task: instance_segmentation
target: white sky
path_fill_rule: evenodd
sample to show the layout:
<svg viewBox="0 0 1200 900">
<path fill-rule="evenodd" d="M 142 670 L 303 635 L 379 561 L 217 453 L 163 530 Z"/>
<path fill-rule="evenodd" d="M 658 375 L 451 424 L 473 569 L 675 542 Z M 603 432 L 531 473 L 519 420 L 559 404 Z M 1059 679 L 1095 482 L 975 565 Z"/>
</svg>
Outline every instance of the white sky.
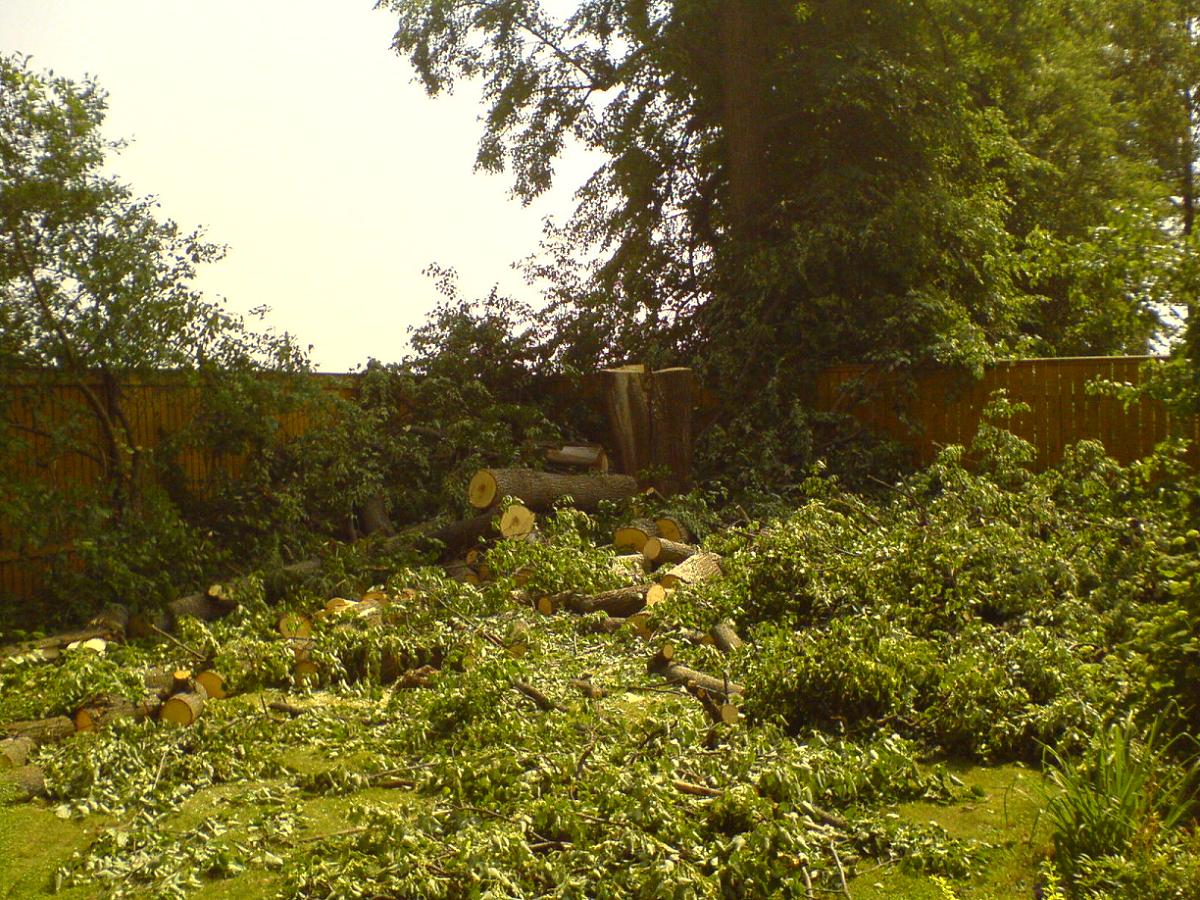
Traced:
<svg viewBox="0 0 1200 900">
<path fill-rule="evenodd" d="M 493 285 L 533 303 L 538 295 L 510 265 L 536 248 L 544 215 L 562 218 L 571 210 L 571 195 L 592 167 L 581 152 L 564 161 L 555 190 L 527 209 L 509 197 L 509 178 L 472 174 L 482 108 L 477 89 L 465 84 L 453 95 L 430 100 L 412 79 L 409 64 L 389 49 L 396 20 L 360 0 L 0 0 L 0 50 L 33 54 L 32 68 L 75 78 L 94 74 L 110 96 L 106 133 L 131 141 L 111 168 L 137 192 L 159 197 L 163 213 L 186 230 L 204 225 L 209 239 L 230 246 L 227 258 L 200 271 L 198 287 L 240 312 L 265 304 L 272 308 L 266 322 L 313 345 L 313 362 L 324 371 L 345 371 L 373 357 L 392 362 L 405 352 L 407 326 L 420 323 L 439 298 L 421 271 L 433 261 L 457 268 L 464 296 L 481 296 Z"/>
</svg>

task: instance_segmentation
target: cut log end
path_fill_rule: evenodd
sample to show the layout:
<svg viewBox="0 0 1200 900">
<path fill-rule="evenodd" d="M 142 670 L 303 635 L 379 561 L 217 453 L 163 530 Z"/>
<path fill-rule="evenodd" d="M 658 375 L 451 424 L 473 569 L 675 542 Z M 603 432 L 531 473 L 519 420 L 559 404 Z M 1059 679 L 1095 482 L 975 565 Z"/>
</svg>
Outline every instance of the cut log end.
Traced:
<svg viewBox="0 0 1200 900">
<path fill-rule="evenodd" d="M 685 525 L 678 519 L 673 517 L 661 517 L 654 520 L 659 536 L 674 542 L 686 544 L 692 539 L 692 535 Z"/>
<path fill-rule="evenodd" d="M 306 639 L 312 634 L 312 624 L 308 617 L 298 612 L 289 612 L 280 617 L 277 624 L 278 631 L 286 639 Z"/>
<path fill-rule="evenodd" d="M 160 712 L 160 719 L 165 722 L 184 727 L 190 726 L 196 722 L 202 713 L 205 700 L 204 695 L 199 692 L 177 694 L 168 699 L 163 705 Z"/>
<path fill-rule="evenodd" d="M 526 537 L 533 533 L 536 522 L 536 516 L 534 512 L 522 504 L 514 503 L 502 515 L 500 521 L 500 531 L 503 538 L 517 539 Z"/>
<path fill-rule="evenodd" d="M 487 469 L 477 471 L 470 481 L 468 488 L 468 499 L 471 506 L 477 509 L 487 509 L 494 505 L 498 499 L 498 482 L 494 475 Z"/>
<path fill-rule="evenodd" d="M 196 675 L 195 680 L 203 688 L 210 699 L 225 699 L 228 695 L 225 686 L 224 678 L 217 672 L 213 670 L 206 670 Z"/>
</svg>

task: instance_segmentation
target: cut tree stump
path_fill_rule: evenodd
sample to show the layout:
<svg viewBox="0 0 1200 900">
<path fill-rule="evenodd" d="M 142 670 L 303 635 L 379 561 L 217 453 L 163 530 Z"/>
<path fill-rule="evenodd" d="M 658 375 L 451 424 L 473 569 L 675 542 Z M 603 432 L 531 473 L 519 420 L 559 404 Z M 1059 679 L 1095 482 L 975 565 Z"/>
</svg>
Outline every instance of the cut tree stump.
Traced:
<svg viewBox="0 0 1200 900">
<path fill-rule="evenodd" d="M 665 496 L 686 492 L 691 487 L 693 458 L 693 428 L 692 415 L 695 391 L 695 376 L 690 368 L 669 368 L 653 372 L 649 381 L 650 393 L 650 464 L 661 473 L 655 478 L 654 487 Z"/>
<path fill-rule="evenodd" d="M 649 538 L 641 549 L 647 564 L 653 566 L 664 565 L 678 565 L 699 552 L 698 548 L 659 536 Z"/>
<path fill-rule="evenodd" d="M 718 554 L 701 551 L 695 554 L 672 568 L 659 578 L 659 583 L 666 588 L 673 588 L 681 586 L 697 584 L 703 581 L 718 577 L 722 574 L 721 567 L 721 558 Z"/>
<path fill-rule="evenodd" d="M 515 497 L 532 510 L 548 510 L 560 499 L 569 496 L 575 508 L 586 511 L 595 510 L 602 501 L 623 499 L 636 495 L 638 488 L 636 479 L 623 475 L 575 475 L 544 472 L 528 469 L 483 469 L 478 471 L 471 480 L 468 490 L 468 498 L 471 505 L 478 509 L 487 509 L 509 496 Z"/>
</svg>

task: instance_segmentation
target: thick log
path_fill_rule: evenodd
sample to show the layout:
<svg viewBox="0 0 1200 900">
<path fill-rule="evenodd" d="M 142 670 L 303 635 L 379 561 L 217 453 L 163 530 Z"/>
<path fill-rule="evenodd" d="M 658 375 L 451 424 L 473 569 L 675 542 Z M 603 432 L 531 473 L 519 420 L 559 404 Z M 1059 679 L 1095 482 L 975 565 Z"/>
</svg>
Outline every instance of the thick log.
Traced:
<svg viewBox="0 0 1200 900">
<path fill-rule="evenodd" d="M 686 686 L 694 685 L 710 694 L 725 698 L 736 695 L 744 695 L 745 691 L 742 685 L 702 673 L 672 661 L 661 667 L 657 672 L 670 682 Z"/>
<path fill-rule="evenodd" d="M 648 585 L 635 585 L 608 591 L 593 595 L 582 595 L 576 592 L 564 592 L 549 598 L 557 609 L 564 607 L 575 613 L 583 615 L 598 612 L 607 612 L 610 616 L 625 617 L 633 615 L 645 607 Z"/>
<path fill-rule="evenodd" d="M 205 670 L 195 676 L 196 683 L 202 687 L 209 699 L 223 699 L 228 696 L 223 676 L 214 670 Z"/>
<path fill-rule="evenodd" d="M 16 737 L 24 736 L 33 739 L 38 745 L 62 740 L 76 733 L 73 721 L 65 715 L 46 719 L 14 721 L 0 724 L 0 734 Z"/>
<path fill-rule="evenodd" d="M 738 721 L 739 715 L 738 708 L 733 704 L 714 695 L 690 681 L 686 686 L 687 691 L 700 702 L 711 723 L 718 725 L 733 725 Z"/>
<path fill-rule="evenodd" d="M 25 765 L 0 772 L 0 784 L 15 787 L 22 799 L 26 800 L 44 796 L 46 792 L 44 774 L 39 766 Z"/>
<path fill-rule="evenodd" d="M 286 639 L 308 639 L 312 633 L 312 623 L 308 617 L 300 613 L 293 611 L 282 614 L 277 623 L 277 629 L 280 635 Z"/>
<path fill-rule="evenodd" d="M 24 766 L 29 756 L 36 747 L 36 742 L 30 736 L 22 736 L 0 740 L 0 770 L 4 770 Z"/>
<path fill-rule="evenodd" d="M 534 510 L 550 509 L 560 498 L 571 496 L 573 507 L 583 510 L 595 510 L 602 501 L 623 499 L 636 495 L 638 488 L 636 480 L 630 476 L 589 474 L 583 475 L 558 474 L 527 469 L 480 469 L 472 479 L 468 490 L 469 500 L 472 506 L 478 509 L 488 509 L 508 495 L 517 498 L 526 506 Z"/>
<path fill-rule="evenodd" d="M 641 550 L 648 565 L 654 566 L 663 565 L 678 565 L 700 551 L 696 547 L 659 536 L 649 538 Z"/>
<path fill-rule="evenodd" d="M 650 465 L 651 457 L 651 434 L 650 399 L 647 381 L 649 377 L 643 364 L 606 370 L 601 373 L 603 400 L 612 436 L 612 445 L 616 450 L 618 472 L 634 476 Z"/>
<path fill-rule="evenodd" d="M 672 568 L 658 580 L 664 588 L 674 588 L 679 586 L 696 584 L 703 581 L 718 577 L 722 574 L 721 567 L 721 557 L 717 554 L 702 551 L 695 554 Z"/>
<path fill-rule="evenodd" d="M 518 539 L 525 538 L 534 533 L 536 522 L 536 515 L 528 506 L 518 503 L 512 503 L 504 512 L 500 518 L 499 528 L 501 536 L 507 539 Z"/>
<path fill-rule="evenodd" d="M 202 714 L 206 697 L 201 690 L 193 693 L 182 693 L 174 695 L 163 704 L 160 711 L 160 720 L 184 727 L 192 725 Z"/>
<path fill-rule="evenodd" d="M 387 510 L 386 497 L 381 493 L 375 493 L 366 498 L 359 512 L 363 535 L 370 536 L 376 534 L 387 536 L 395 535 L 395 530 Z"/>
<path fill-rule="evenodd" d="M 737 633 L 734 625 L 730 620 L 726 620 L 712 628 L 711 633 L 715 644 L 723 653 L 729 653 L 743 646 L 744 642 Z"/>
<path fill-rule="evenodd" d="M 83 628 L 29 641 L 25 641 L 0 648 L 0 658 L 18 655 L 36 654 L 46 661 L 52 661 L 58 658 L 57 652 L 73 644 L 77 645 L 90 640 L 98 639 L 106 642 L 124 640 L 130 617 L 129 609 L 118 604 L 109 604 L 101 609 Z"/>
<path fill-rule="evenodd" d="M 692 414 L 695 390 L 695 378 L 692 370 L 685 368 L 669 368 L 653 372 L 649 380 L 651 433 L 650 460 L 653 467 L 662 473 L 655 478 L 654 487 L 665 496 L 686 492 L 691 487 L 693 456 L 693 431 Z"/>
<path fill-rule="evenodd" d="M 496 536 L 497 532 L 493 524 L 497 518 L 494 512 L 489 511 L 473 517 L 437 526 L 427 524 L 417 527 L 416 531 L 420 543 L 428 544 L 435 542 L 443 548 L 443 559 L 452 558 L 469 548 Z"/>
<path fill-rule="evenodd" d="M 655 518 L 655 523 L 659 536 L 678 543 L 687 544 L 692 542 L 693 536 L 688 528 L 679 518 L 669 516 Z"/>
<path fill-rule="evenodd" d="M 657 529 L 653 520 L 647 519 L 639 519 L 617 528 L 614 533 L 614 546 L 618 549 L 627 549 L 641 553 L 649 540 L 657 535 Z"/>
<path fill-rule="evenodd" d="M 603 447 L 596 445 L 569 445 L 558 448 L 550 448 L 546 450 L 545 459 L 548 464 L 575 470 L 593 470 L 603 474 L 607 474 L 609 467 L 607 455 Z"/>
<path fill-rule="evenodd" d="M 119 719 L 128 718 L 139 721 L 154 717 L 162 703 L 156 695 L 150 694 L 136 703 L 123 697 L 114 695 L 101 695 L 78 709 L 73 716 L 76 732 L 93 732 L 103 729 Z"/>
<path fill-rule="evenodd" d="M 641 554 L 628 554 L 614 557 L 611 562 L 612 571 L 622 578 L 633 582 L 642 580 L 645 574 L 645 560 Z"/>
</svg>

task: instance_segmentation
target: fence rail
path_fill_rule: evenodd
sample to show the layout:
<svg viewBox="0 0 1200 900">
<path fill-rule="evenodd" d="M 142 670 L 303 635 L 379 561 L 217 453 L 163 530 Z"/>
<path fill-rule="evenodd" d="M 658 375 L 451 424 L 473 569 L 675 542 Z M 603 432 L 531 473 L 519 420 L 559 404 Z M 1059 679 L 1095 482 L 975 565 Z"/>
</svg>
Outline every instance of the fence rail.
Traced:
<svg viewBox="0 0 1200 900">
<path fill-rule="evenodd" d="M 1119 399 L 1090 393 L 1086 386 L 1099 378 L 1134 385 L 1141 384 L 1143 367 L 1155 357 L 1085 357 L 1001 361 L 988 367 L 980 379 L 965 371 L 931 369 L 904 376 L 861 364 L 830 367 L 817 378 L 817 409 L 851 414 L 872 432 L 912 448 L 918 463 L 927 464 L 947 444 L 969 444 L 977 430 L 983 408 L 994 391 L 1005 389 L 1010 399 L 1028 404 L 1031 410 L 1014 418 L 1009 427 L 1035 447 L 1039 469 L 1057 464 L 1067 446 L 1086 438 L 1101 441 L 1111 456 L 1126 464 L 1149 454 L 1158 443 L 1170 436 L 1200 439 L 1200 419 L 1173 417 L 1161 402 L 1144 398 L 1127 406 Z"/>
</svg>

